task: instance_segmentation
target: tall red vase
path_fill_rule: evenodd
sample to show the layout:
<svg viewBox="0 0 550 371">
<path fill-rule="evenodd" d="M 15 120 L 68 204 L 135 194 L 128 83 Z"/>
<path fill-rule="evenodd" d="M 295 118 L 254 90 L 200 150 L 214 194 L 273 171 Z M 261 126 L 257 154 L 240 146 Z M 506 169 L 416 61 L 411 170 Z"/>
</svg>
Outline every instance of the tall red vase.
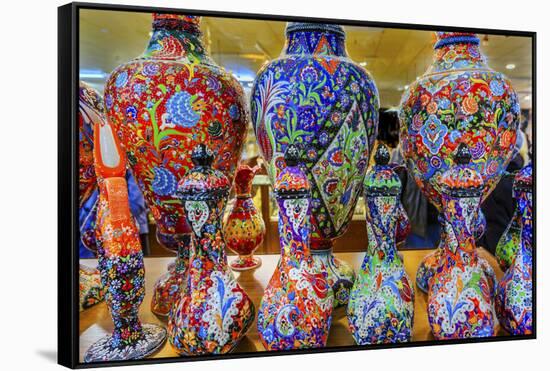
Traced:
<svg viewBox="0 0 550 371">
<path fill-rule="evenodd" d="M 205 143 L 216 155 L 213 166 L 222 171 L 231 181 L 241 152 L 248 121 L 248 113 L 242 88 L 234 77 L 215 64 L 208 55 L 203 44 L 200 26 L 200 17 L 170 14 L 153 14 L 152 35 L 145 51 L 141 56 L 116 68 L 107 81 L 105 92 L 105 102 L 107 117 L 123 144 L 131 167 L 148 205 L 156 221 L 158 239 L 165 247 L 179 252 L 177 268 L 172 270 L 156 284 L 152 305 L 153 312 L 165 316 L 175 295 L 167 294 L 178 288 L 187 269 L 189 247 L 185 235 L 191 232 L 185 220 L 182 206 L 175 194 L 178 182 L 191 167 L 191 151 L 198 143 Z"/>
</svg>

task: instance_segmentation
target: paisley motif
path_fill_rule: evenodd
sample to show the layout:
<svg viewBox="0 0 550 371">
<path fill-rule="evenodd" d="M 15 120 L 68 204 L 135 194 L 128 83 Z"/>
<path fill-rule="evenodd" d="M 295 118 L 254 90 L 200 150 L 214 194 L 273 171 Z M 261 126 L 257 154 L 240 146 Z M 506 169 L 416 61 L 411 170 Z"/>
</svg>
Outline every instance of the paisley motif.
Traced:
<svg viewBox="0 0 550 371">
<path fill-rule="evenodd" d="M 198 236 L 202 236 L 202 228 L 208 219 L 209 217 L 209 209 L 207 203 L 204 201 L 185 201 L 185 207 L 187 211 L 187 219 L 190 223 L 194 231 Z"/>
</svg>

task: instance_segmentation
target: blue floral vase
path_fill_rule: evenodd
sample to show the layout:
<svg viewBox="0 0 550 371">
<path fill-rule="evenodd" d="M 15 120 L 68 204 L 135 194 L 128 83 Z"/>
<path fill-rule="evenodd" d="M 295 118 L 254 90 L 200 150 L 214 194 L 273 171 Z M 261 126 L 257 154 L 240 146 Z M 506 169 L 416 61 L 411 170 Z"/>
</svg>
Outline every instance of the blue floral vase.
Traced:
<svg viewBox="0 0 550 371">
<path fill-rule="evenodd" d="M 495 309 L 500 323 L 511 335 L 521 335 L 532 334 L 533 330 L 532 299 L 533 290 L 532 279 L 532 268 L 533 263 L 532 256 L 533 230 L 532 207 L 532 196 L 533 192 L 532 181 L 532 166 L 530 163 L 516 175 L 514 183 L 514 197 L 517 203 L 518 213 L 521 217 L 520 228 L 521 233 L 518 245 L 514 250 L 516 251 L 513 261 L 498 285 L 495 301 Z"/>
<path fill-rule="evenodd" d="M 332 256 L 333 241 L 346 231 L 351 220 L 362 185 L 370 154 L 377 132 L 379 100 L 375 83 L 366 70 L 354 63 L 347 55 L 345 48 L 345 33 L 342 27 L 334 24 L 289 23 L 286 28 L 286 44 L 280 57 L 272 61 L 259 71 L 251 93 L 252 120 L 259 146 L 267 163 L 272 184 L 284 166 L 283 154 L 289 145 L 294 144 L 301 148 L 301 166 L 311 185 L 312 206 L 311 221 L 311 250 L 319 268 L 327 269 L 329 283 L 335 293 L 335 305 L 346 305 L 355 274 L 350 266 Z"/>
<path fill-rule="evenodd" d="M 351 291 L 347 312 L 349 327 L 356 343 L 360 345 L 382 343 L 406 342 L 411 340 L 414 312 L 414 290 L 404 267 L 402 259 L 398 256 L 396 244 L 396 230 L 400 215 L 400 201 L 401 183 L 397 175 L 388 164 L 389 154 L 386 146 L 380 145 L 375 156 L 376 165 L 367 173 L 364 183 L 364 188 L 366 207 L 366 221 L 368 237 L 368 249 Z"/>
</svg>

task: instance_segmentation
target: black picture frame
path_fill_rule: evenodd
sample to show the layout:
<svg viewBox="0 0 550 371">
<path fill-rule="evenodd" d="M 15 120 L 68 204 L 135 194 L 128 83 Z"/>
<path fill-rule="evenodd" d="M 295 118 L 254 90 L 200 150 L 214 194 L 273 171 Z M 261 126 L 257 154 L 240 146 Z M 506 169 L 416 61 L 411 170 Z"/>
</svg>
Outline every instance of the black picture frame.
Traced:
<svg viewBox="0 0 550 371">
<path fill-rule="evenodd" d="M 536 245 L 537 227 L 536 178 L 537 168 L 536 158 L 537 104 L 537 32 L 526 31 L 416 24 L 365 21 L 277 15 L 170 8 L 74 2 L 58 7 L 58 363 L 69 368 L 87 368 L 159 363 L 165 363 L 275 356 L 294 354 L 322 353 L 373 349 L 412 347 L 533 339 L 537 337 L 536 273 L 537 255 Z M 519 36 L 531 38 L 532 46 L 532 126 L 533 134 L 532 153 L 533 175 L 533 237 L 534 241 L 533 258 L 533 333 L 529 335 L 450 340 L 440 341 L 434 340 L 405 343 L 361 346 L 343 346 L 301 350 L 250 352 L 233 354 L 159 358 L 96 363 L 79 363 L 79 323 L 78 298 L 79 280 L 78 273 L 79 259 L 77 246 L 79 237 L 78 220 L 78 127 L 79 35 L 79 13 L 81 9 L 124 11 L 145 13 L 164 12 L 216 17 L 280 21 L 300 21 L 330 23 L 351 26 L 376 27 L 433 31 L 459 31 L 498 35 Z"/>
</svg>

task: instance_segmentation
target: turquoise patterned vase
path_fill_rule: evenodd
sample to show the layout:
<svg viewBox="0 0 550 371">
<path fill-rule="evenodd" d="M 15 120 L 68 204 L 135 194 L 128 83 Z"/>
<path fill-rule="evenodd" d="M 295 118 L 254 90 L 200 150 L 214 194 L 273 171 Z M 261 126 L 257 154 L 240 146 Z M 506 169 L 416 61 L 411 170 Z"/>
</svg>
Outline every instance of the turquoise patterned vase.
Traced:
<svg viewBox="0 0 550 371">
<path fill-rule="evenodd" d="M 440 189 L 446 238 L 442 258 L 435 274 L 430 281 L 428 297 L 428 318 L 435 340 L 486 337 L 495 336 L 494 322 L 493 296 L 488 278 L 480 263 L 475 244 L 473 232 L 476 227 L 476 215 L 481 203 L 484 186 L 483 178 L 471 163 L 471 154 L 466 144 L 460 143 L 454 156 L 455 165 L 450 167 L 441 177 Z"/>
<path fill-rule="evenodd" d="M 436 32 L 433 62 L 424 75 L 413 82 L 403 95 L 400 106 L 400 146 L 409 171 L 422 191 L 433 205 L 442 213 L 442 197 L 439 191 L 439 177 L 452 166 L 452 154 L 460 143 L 465 143 L 471 151 L 473 168 L 481 175 L 484 184 L 481 195 L 481 202 L 487 197 L 498 183 L 512 157 L 519 120 L 520 108 L 517 96 L 507 78 L 489 67 L 479 47 L 480 40 L 474 33 L 446 32 Z M 430 279 L 442 261 L 446 227 L 442 225 L 438 249 L 426 257 L 418 269 L 417 282 L 419 289 L 427 291 Z M 479 257 L 487 275 L 492 275 L 491 281 L 497 281 L 488 263 Z M 482 223 L 482 216 L 480 211 L 470 217 Z M 473 227 L 479 234 L 483 229 L 482 224 Z"/>
<path fill-rule="evenodd" d="M 330 328 L 333 305 L 333 294 L 328 284 L 326 271 L 319 271 L 315 266 L 309 249 L 311 201 L 310 188 L 307 178 L 298 166 L 299 154 L 297 147 L 290 145 L 285 154 L 285 162 L 287 166 L 280 172 L 274 185 L 274 189 L 279 207 L 279 231 L 281 250 L 281 257 L 262 298 L 258 313 L 257 330 L 263 345 L 268 350 L 279 350 L 300 349 L 325 347 Z"/>
<path fill-rule="evenodd" d="M 520 204 L 516 201 L 516 206 L 511 220 L 506 229 L 499 240 L 495 250 L 495 256 L 498 264 L 505 273 L 512 264 L 520 244 L 522 229 L 522 214 L 519 208 Z M 521 190 L 514 188 L 517 186 L 521 184 L 521 183 L 514 181 L 513 192 L 514 195 L 521 195 Z M 513 176 L 510 172 L 507 176 Z"/>
<path fill-rule="evenodd" d="M 286 45 L 280 57 L 267 64 L 258 74 L 251 95 L 252 120 L 259 145 L 273 183 L 284 166 L 283 153 L 290 144 L 298 145 L 302 151 L 300 161 L 311 186 L 311 246 L 317 266 L 327 268 L 329 284 L 336 293 L 335 305 L 345 305 L 354 279 L 352 267 L 332 256 L 333 240 L 345 233 L 353 215 L 377 131 L 379 101 L 375 83 L 366 70 L 354 63 L 347 55 L 345 48 L 345 32 L 341 26 L 331 24 L 289 23 L 286 29 Z"/>
<path fill-rule="evenodd" d="M 518 213 L 521 217 L 520 228 L 521 233 L 518 245 L 514 248 L 516 252 L 512 263 L 499 283 L 495 303 L 496 312 L 500 323 L 511 335 L 521 335 L 532 334 L 533 330 L 532 301 L 533 288 L 532 279 L 532 268 L 533 262 L 532 258 L 533 238 L 532 199 L 533 192 L 532 181 L 532 166 L 530 163 L 516 175 L 514 183 L 514 197 L 517 203 Z"/>
<path fill-rule="evenodd" d="M 350 295 L 347 313 L 350 330 L 356 343 L 360 345 L 382 343 L 406 342 L 411 340 L 414 311 L 414 292 L 402 260 L 398 255 L 396 245 L 396 229 L 399 218 L 399 198 L 401 190 L 401 183 L 397 175 L 388 164 L 389 154 L 386 146 L 380 145 L 375 156 L 376 164 L 372 170 L 367 173 L 364 183 L 366 210 L 366 221 L 368 237 L 368 249 Z"/>
</svg>

